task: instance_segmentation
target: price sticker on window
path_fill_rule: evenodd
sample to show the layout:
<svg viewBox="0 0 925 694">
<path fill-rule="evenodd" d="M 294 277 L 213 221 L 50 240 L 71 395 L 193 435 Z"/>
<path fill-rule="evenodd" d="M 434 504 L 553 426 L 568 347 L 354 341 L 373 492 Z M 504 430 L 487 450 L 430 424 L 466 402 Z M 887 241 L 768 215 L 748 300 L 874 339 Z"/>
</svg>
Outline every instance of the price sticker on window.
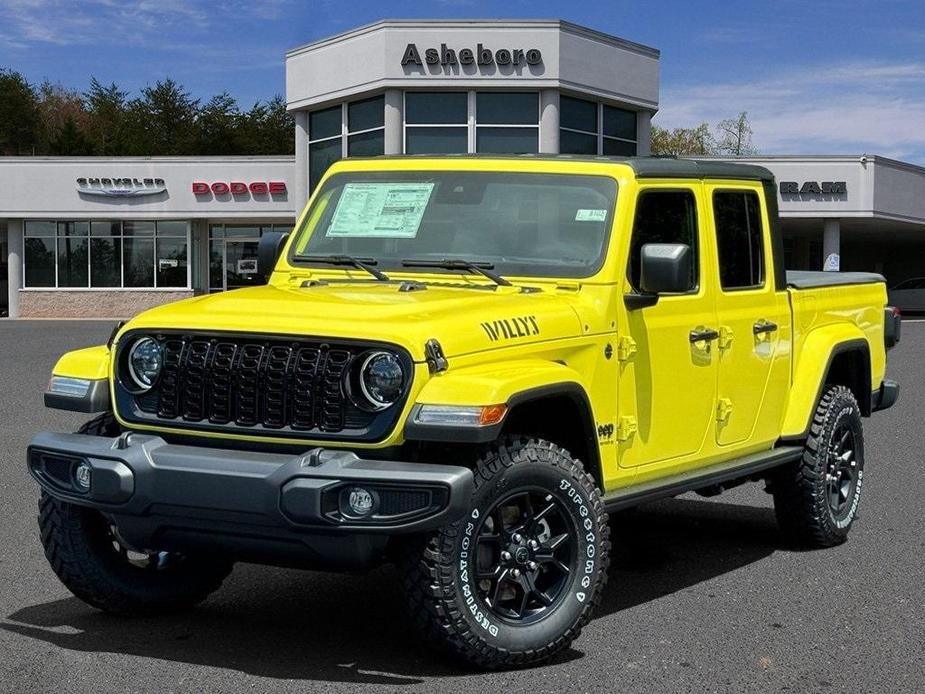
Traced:
<svg viewBox="0 0 925 694">
<path fill-rule="evenodd" d="M 575 221 L 584 222 L 602 222 L 606 220 L 607 213 L 607 209 L 587 209 L 583 208 L 576 211 Z"/>
<path fill-rule="evenodd" d="M 325 236 L 333 237 L 416 238 L 424 212 L 432 194 L 435 183 L 385 182 L 381 183 L 349 183 L 345 185 Z"/>
</svg>

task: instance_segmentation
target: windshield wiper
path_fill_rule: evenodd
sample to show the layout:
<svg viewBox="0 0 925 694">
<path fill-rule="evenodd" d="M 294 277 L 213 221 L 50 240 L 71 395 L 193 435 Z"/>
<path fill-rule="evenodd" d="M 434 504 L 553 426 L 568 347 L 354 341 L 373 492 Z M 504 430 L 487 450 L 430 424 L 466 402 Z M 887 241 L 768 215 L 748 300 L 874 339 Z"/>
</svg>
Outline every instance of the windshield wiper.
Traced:
<svg viewBox="0 0 925 694">
<path fill-rule="evenodd" d="M 358 257 L 347 255 L 300 255 L 296 258 L 301 261 L 324 263 L 335 265 L 349 265 L 365 271 L 380 281 L 388 281 L 391 279 L 385 274 L 372 266 L 379 264 L 376 259 L 368 257 Z"/>
<path fill-rule="evenodd" d="M 466 270 L 473 273 L 480 274 L 496 283 L 498 286 L 512 286 L 511 282 L 499 275 L 491 271 L 494 267 L 494 263 L 470 261 L 462 259 L 457 259 L 446 258 L 437 260 L 421 259 L 406 259 L 402 260 L 402 266 L 407 267 L 420 267 L 425 268 L 429 267 L 436 268 Z"/>
</svg>

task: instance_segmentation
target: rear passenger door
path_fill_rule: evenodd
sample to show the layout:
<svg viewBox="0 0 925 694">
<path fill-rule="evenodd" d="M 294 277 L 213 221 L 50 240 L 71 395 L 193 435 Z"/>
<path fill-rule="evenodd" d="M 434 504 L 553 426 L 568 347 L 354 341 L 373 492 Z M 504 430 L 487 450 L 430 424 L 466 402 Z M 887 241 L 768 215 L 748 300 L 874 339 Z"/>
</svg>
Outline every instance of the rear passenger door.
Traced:
<svg viewBox="0 0 925 694">
<path fill-rule="evenodd" d="M 718 284 L 716 302 L 719 336 L 716 343 L 719 364 L 716 415 L 716 443 L 721 447 L 740 447 L 773 441 L 777 436 L 780 417 L 788 387 L 789 363 L 786 347 L 789 343 L 789 307 L 785 290 L 777 292 L 774 283 L 772 248 L 767 215 L 760 186 L 739 183 L 729 185 L 709 184 L 705 186 L 711 210 L 716 243 Z"/>
</svg>

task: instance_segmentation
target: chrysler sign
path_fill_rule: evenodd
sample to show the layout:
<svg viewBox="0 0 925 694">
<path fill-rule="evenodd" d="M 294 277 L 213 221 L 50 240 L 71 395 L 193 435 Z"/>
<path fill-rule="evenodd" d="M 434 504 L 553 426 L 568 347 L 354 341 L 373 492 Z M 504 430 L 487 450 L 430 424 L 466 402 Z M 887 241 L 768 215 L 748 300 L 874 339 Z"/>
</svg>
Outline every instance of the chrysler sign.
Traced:
<svg viewBox="0 0 925 694">
<path fill-rule="evenodd" d="M 101 177 L 78 177 L 76 181 L 78 194 L 111 197 L 137 197 L 154 195 L 166 192 L 166 187 L 164 179 L 160 178 Z"/>
</svg>

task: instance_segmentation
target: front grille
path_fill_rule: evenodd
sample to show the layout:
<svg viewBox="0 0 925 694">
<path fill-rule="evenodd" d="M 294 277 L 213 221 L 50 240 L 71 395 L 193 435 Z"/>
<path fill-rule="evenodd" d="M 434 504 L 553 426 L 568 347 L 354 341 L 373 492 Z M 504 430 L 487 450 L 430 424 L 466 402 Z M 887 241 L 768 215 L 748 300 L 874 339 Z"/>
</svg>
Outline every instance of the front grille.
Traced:
<svg viewBox="0 0 925 694">
<path fill-rule="evenodd" d="M 120 388 L 120 403 L 131 397 L 134 406 L 124 418 L 147 422 L 170 421 L 187 428 L 214 429 L 266 430 L 305 437 L 320 435 L 341 434 L 370 440 L 384 433 L 397 416 L 400 406 L 396 405 L 385 412 L 374 413 L 358 408 L 344 392 L 345 375 L 352 363 L 371 347 L 347 344 L 238 337 L 206 337 L 179 335 L 162 335 L 157 337 L 163 348 L 164 364 L 160 378 L 152 390 L 138 396 Z"/>
</svg>

